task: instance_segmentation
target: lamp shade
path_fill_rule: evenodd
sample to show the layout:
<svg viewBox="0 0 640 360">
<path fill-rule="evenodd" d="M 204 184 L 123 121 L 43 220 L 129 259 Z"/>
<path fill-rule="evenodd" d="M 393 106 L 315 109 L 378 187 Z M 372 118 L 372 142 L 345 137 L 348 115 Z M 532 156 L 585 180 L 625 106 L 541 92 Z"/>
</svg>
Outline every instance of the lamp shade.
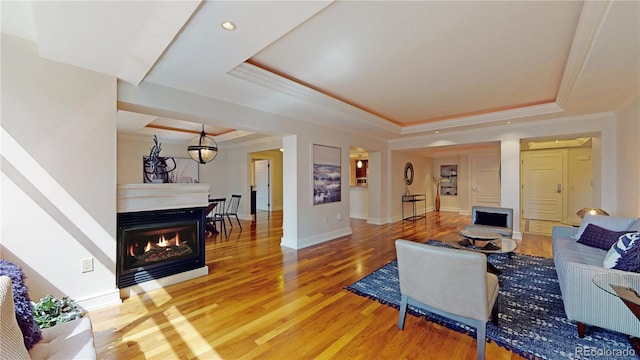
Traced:
<svg viewBox="0 0 640 360">
<path fill-rule="evenodd" d="M 204 131 L 204 125 L 203 130 L 199 137 L 193 139 L 189 145 L 187 150 L 191 158 L 199 163 L 204 164 L 212 160 L 217 156 L 218 150 L 217 144 L 212 138 L 208 137 Z"/>
<path fill-rule="evenodd" d="M 609 214 L 605 211 L 601 209 L 597 208 L 592 208 L 586 207 L 581 209 L 576 213 L 580 218 L 584 218 L 584 215 L 588 213 L 588 214 L 593 215 L 604 215 L 609 216 Z"/>
</svg>

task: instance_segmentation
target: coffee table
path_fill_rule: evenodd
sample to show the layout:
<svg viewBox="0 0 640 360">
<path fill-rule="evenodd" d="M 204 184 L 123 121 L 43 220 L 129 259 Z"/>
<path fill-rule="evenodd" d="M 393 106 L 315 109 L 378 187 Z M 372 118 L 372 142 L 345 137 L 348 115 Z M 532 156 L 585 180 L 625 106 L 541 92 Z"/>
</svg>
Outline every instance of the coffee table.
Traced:
<svg viewBox="0 0 640 360">
<path fill-rule="evenodd" d="M 640 296 L 638 295 L 640 292 L 640 277 L 629 274 L 613 273 L 605 273 L 593 277 L 592 280 L 595 285 L 604 291 L 620 298 L 621 300 L 640 321 Z M 630 336 L 629 338 L 636 353 L 640 353 L 640 338 Z"/>
<path fill-rule="evenodd" d="M 456 232 L 447 234 L 439 241 L 458 249 L 483 253 L 488 257 L 493 254 L 512 254 L 518 247 L 518 243 L 514 240 L 510 238 L 501 236 L 497 234 L 493 234 L 494 236 L 487 234 L 477 238 L 462 236 L 460 232 Z M 502 272 L 490 263 L 488 261 L 487 266 L 488 271 L 499 276 Z M 495 246 L 487 246 L 487 244 L 492 244 Z"/>
<path fill-rule="evenodd" d="M 638 319 L 640 320 L 640 296 L 637 294 L 640 293 L 640 277 L 625 274 L 613 273 L 607 273 L 594 276 L 592 280 L 594 284 L 603 290 L 615 296 L 619 297 Z"/>
</svg>

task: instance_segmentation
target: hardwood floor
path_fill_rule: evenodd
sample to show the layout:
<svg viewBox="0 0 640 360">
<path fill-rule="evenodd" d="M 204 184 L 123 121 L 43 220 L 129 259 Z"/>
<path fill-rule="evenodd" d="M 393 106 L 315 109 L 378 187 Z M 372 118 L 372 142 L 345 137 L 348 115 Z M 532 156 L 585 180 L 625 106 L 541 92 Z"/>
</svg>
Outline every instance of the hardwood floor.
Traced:
<svg viewBox="0 0 640 360">
<path fill-rule="evenodd" d="M 430 212 L 425 221 L 395 223 L 381 226 L 367 224 L 362 220 L 351 220 L 353 235 L 297 251 L 280 247 L 282 232 L 282 212 L 261 212 L 256 222 L 242 221 L 243 231 L 233 228 L 227 239 L 218 235 L 208 238 L 206 247 L 209 272 L 206 276 L 127 299 L 119 305 L 91 312 L 99 358 L 106 359 L 368 359 L 476 359 L 476 344 L 474 339 L 416 317 L 407 316 L 404 331 L 397 330 L 398 310 L 344 290 L 348 286 L 395 258 L 394 239 L 401 238 L 423 242 L 459 229 L 470 222 L 470 217 L 446 212 Z M 517 252 L 549 257 L 551 253 L 550 236 L 525 235 Z M 487 359 L 523 359 L 491 342 L 487 347 Z"/>
</svg>

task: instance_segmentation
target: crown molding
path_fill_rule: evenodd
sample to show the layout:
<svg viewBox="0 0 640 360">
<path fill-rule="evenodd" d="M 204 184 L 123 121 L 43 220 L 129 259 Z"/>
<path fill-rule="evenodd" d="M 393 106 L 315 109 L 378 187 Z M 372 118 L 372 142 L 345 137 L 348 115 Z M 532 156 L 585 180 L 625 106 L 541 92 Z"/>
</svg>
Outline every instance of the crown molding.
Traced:
<svg viewBox="0 0 640 360">
<path fill-rule="evenodd" d="M 226 148 L 230 149 L 237 148 L 256 146 L 261 146 L 265 145 L 270 144 L 278 148 L 282 147 L 282 138 L 280 137 L 268 136 L 270 137 L 265 137 L 237 143 L 233 144 L 226 145 Z"/>
<path fill-rule="evenodd" d="M 310 103 L 324 107 L 365 122 L 396 134 L 400 134 L 402 130 L 401 126 L 349 104 L 281 76 L 266 70 L 258 66 L 246 62 L 241 64 L 229 72 L 228 74 L 236 77 L 281 93 L 289 95 Z"/>
<path fill-rule="evenodd" d="M 562 112 L 563 108 L 556 103 L 558 102 L 530 106 L 462 117 L 445 121 L 437 121 L 414 125 L 402 126 L 382 118 L 298 83 L 268 71 L 258 66 L 248 63 L 243 63 L 229 73 L 237 77 L 268 88 L 275 91 L 293 96 L 302 100 L 329 108 L 335 111 L 355 118 L 399 135 L 409 134 L 481 124 L 503 121 L 519 118 Z"/>
<path fill-rule="evenodd" d="M 400 135 L 454 128 L 464 126 L 483 124 L 521 118 L 563 112 L 572 94 L 609 11 L 612 1 L 588 1 L 584 3 L 555 101 L 554 103 L 541 104 L 512 109 L 461 117 L 444 121 L 436 121 L 413 125 L 402 126 L 332 97 L 250 63 L 245 62 L 229 72 L 229 74 L 281 93 L 287 94 L 308 102 L 320 105 L 338 112 Z"/>
<path fill-rule="evenodd" d="M 596 40 L 602 28 L 602 26 L 612 5 L 612 1 L 584 1 L 581 13 L 563 75 L 558 91 L 556 102 L 561 108 L 565 108 L 575 88 L 576 83 L 582 72 Z"/>
<path fill-rule="evenodd" d="M 408 134 L 454 128 L 464 126 L 492 123 L 497 122 L 526 117 L 543 115 L 560 112 L 564 110 L 556 103 L 543 104 L 482 114 L 469 116 L 443 121 L 433 122 L 403 127 L 402 134 Z"/>
</svg>

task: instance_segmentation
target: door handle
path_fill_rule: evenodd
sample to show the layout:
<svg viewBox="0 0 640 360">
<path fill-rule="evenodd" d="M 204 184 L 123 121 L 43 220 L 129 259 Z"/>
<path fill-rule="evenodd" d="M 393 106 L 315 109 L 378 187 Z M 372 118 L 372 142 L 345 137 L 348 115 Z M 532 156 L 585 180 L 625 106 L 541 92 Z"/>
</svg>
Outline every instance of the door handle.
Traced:
<svg viewBox="0 0 640 360">
<path fill-rule="evenodd" d="M 558 183 L 556 187 L 557 193 L 561 193 L 562 191 L 562 184 Z"/>
</svg>

